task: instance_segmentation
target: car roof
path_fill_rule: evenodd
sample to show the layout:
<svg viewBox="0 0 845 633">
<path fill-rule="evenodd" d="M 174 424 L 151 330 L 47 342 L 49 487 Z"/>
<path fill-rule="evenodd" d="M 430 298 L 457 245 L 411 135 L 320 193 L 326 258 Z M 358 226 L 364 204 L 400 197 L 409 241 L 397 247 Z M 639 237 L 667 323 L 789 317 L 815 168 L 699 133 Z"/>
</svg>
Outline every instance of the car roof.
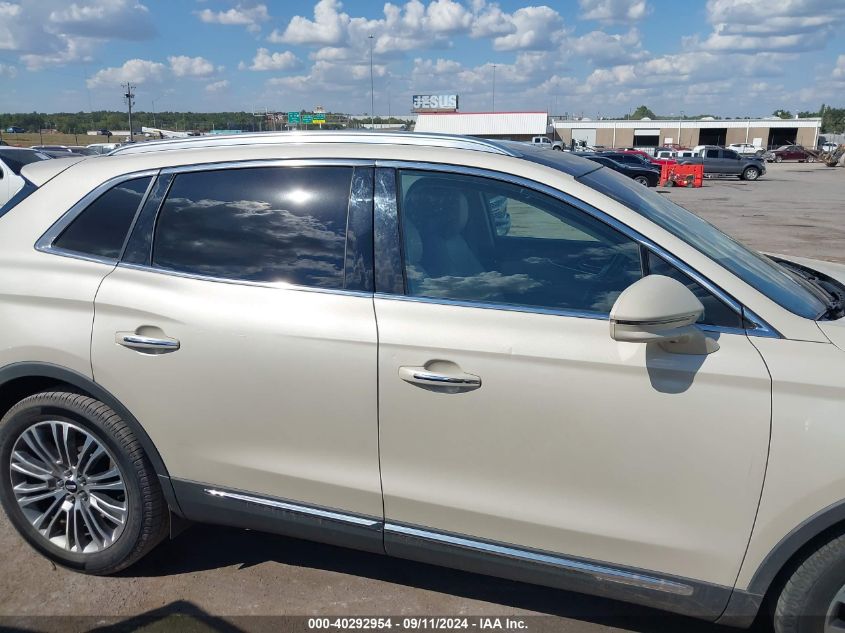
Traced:
<svg viewBox="0 0 845 633">
<path fill-rule="evenodd" d="M 485 139 L 476 137 L 456 135 L 401 132 L 340 131 L 309 131 L 303 132 L 284 132 L 210 136 L 145 142 L 120 147 L 110 153 L 110 157 L 177 151 L 204 150 L 216 148 L 300 144 L 364 144 L 391 145 L 445 148 L 494 154 L 524 159 L 553 168 L 573 176 L 577 177 L 593 170 L 591 165 L 565 153 L 523 142 Z"/>
</svg>

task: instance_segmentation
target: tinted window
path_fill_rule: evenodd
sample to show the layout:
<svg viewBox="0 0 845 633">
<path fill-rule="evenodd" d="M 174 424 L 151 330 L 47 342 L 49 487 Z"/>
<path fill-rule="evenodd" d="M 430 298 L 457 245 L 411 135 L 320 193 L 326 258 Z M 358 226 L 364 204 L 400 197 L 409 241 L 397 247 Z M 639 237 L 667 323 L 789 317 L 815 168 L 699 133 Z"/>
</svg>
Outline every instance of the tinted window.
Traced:
<svg viewBox="0 0 845 633">
<path fill-rule="evenodd" d="M 679 281 L 689 288 L 701 302 L 705 310 L 698 323 L 717 326 L 736 328 L 743 328 L 740 315 L 690 277 L 653 253 L 649 252 L 647 268 L 649 274 L 655 274 L 667 276 Z"/>
<path fill-rule="evenodd" d="M 104 258 L 117 259 L 137 210 L 150 183 L 151 177 L 130 180 L 117 185 L 101 196 L 84 210 L 63 232 L 54 243 L 56 247 L 75 252 Z"/>
<path fill-rule="evenodd" d="M 25 165 L 43 160 L 49 160 L 50 157 L 40 152 L 24 150 L 6 150 L 0 149 L 0 157 L 14 174 L 19 175 L 22 169 Z"/>
<path fill-rule="evenodd" d="M 608 170 L 601 169 L 578 178 L 581 182 L 614 199 L 680 238 L 788 310 L 805 318 L 815 319 L 826 310 L 826 305 L 808 288 L 785 269 L 766 257 L 745 247 L 698 216 L 677 205 L 666 198 Z"/>
<path fill-rule="evenodd" d="M 709 158 L 718 158 L 719 156 L 719 150 L 715 149 L 709 149 L 705 151 L 705 156 Z"/>
<path fill-rule="evenodd" d="M 731 150 L 725 150 L 723 154 L 724 158 L 730 159 L 737 160 L 739 157 L 737 153 Z"/>
<path fill-rule="evenodd" d="M 409 295 L 556 309 L 568 309 L 607 315 L 618 294 L 642 275 L 638 245 L 608 226 L 561 201 L 519 186 L 479 177 L 406 171 L 400 174 L 400 221 L 403 233 L 406 286 Z"/>
<path fill-rule="evenodd" d="M 153 250 L 153 264 L 164 268 L 199 275 L 251 281 L 283 282 L 331 288 L 343 288 L 343 279 L 347 216 L 352 168 L 327 167 L 278 168 L 274 167 L 186 173 L 176 177 L 159 215 Z"/>
</svg>

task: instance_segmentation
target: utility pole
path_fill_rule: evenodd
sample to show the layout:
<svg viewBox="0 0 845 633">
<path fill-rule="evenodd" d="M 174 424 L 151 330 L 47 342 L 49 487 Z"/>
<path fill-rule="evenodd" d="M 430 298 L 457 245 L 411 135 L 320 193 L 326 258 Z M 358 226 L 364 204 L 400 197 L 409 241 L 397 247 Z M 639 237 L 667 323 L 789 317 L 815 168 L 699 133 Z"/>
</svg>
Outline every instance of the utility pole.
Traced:
<svg viewBox="0 0 845 633">
<path fill-rule="evenodd" d="M 156 119 L 156 104 L 155 106 L 156 99 L 152 99 L 152 104 L 153 124 L 153 128 L 157 128 Z"/>
<path fill-rule="evenodd" d="M 371 33 L 368 37 L 370 48 L 370 68 L 371 90 L 371 129 L 375 130 L 374 125 L 374 83 L 373 60 L 373 43 L 374 37 Z"/>
<path fill-rule="evenodd" d="M 132 92 L 137 88 L 128 82 L 125 85 L 124 100 L 128 107 L 129 126 L 130 138 L 130 142 L 134 141 L 134 137 L 132 125 L 132 108 L 134 104 L 135 94 Z"/>
<path fill-rule="evenodd" d="M 493 71 L 492 82 L 492 112 L 495 112 L 495 98 L 496 76 L 496 64 L 493 64 L 492 67 Z"/>
</svg>

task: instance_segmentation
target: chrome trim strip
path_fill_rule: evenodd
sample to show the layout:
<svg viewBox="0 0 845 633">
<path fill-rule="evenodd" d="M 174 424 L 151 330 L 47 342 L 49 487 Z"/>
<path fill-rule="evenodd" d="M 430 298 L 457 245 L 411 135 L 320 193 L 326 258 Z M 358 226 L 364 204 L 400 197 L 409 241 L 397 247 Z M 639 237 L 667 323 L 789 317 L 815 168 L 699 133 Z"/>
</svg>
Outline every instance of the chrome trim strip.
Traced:
<svg viewBox="0 0 845 633">
<path fill-rule="evenodd" d="M 158 169 L 133 172 L 112 178 L 101 184 L 88 193 L 61 216 L 37 241 L 34 247 L 38 251 L 71 258 L 113 265 L 117 262 L 118 258 L 108 258 L 84 254 L 55 247 L 53 243 L 70 224 L 92 203 L 111 188 L 123 182 L 140 178 L 151 177 L 152 179 L 136 210 L 135 217 L 143 206 L 159 171 Z"/>
<path fill-rule="evenodd" d="M 343 143 L 408 145 L 472 150 L 510 156 L 517 155 L 491 141 L 479 138 L 433 133 L 383 132 L 363 131 L 359 132 L 341 131 L 302 131 L 298 132 L 254 133 L 224 136 L 209 136 L 146 142 L 115 149 L 107 155 L 111 156 L 147 153 L 157 151 L 257 145 Z"/>
<path fill-rule="evenodd" d="M 636 573 L 588 562 L 570 559 L 550 554 L 493 543 L 387 522 L 383 525 L 385 533 L 397 534 L 445 544 L 461 548 L 518 560 L 533 562 L 575 572 L 583 573 L 598 581 L 606 581 L 683 596 L 692 596 L 695 589 L 689 585 L 644 574 Z"/>
<path fill-rule="evenodd" d="M 596 218 L 659 255 L 697 282 L 731 308 L 741 317 L 745 316 L 747 320 L 754 322 L 755 328 L 742 331 L 751 336 L 774 336 L 780 339 L 780 334 L 751 311 L 746 309 L 744 315 L 742 305 L 715 284 L 659 245 L 610 215 L 571 195 L 542 183 L 508 173 L 485 169 L 440 163 L 432 163 L 416 161 L 375 160 L 376 168 L 410 169 L 464 174 L 495 179 L 531 188 L 562 201 Z"/>
<path fill-rule="evenodd" d="M 382 524 L 381 520 L 303 505 L 286 501 L 231 492 L 205 487 L 204 492 L 210 496 L 245 502 L 292 512 L 350 524 L 368 527 L 378 527 Z"/>
<path fill-rule="evenodd" d="M 246 286 L 269 288 L 302 292 L 343 295 L 370 298 L 374 297 L 372 292 L 343 289 L 322 288 L 298 285 L 285 282 L 261 282 L 214 277 L 177 271 L 156 267 L 124 262 L 120 262 L 116 267 L 195 280 Z"/>
<path fill-rule="evenodd" d="M 480 379 L 476 378 L 468 378 L 454 377 L 428 372 L 415 372 L 412 377 L 417 380 L 441 384 L 466 385 L 480 385 L 481 383 Z"/>
</svg>

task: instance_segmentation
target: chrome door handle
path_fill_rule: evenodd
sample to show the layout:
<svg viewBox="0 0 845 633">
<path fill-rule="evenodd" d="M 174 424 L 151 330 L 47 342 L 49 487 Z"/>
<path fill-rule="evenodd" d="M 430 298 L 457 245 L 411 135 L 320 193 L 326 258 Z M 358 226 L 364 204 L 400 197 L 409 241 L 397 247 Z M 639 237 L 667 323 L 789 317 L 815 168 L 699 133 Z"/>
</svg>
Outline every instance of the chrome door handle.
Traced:
<svg viewBox="0 0 845 633">
<path fill-rule="evenodd" d="M 449 374 L 431 371 L 424 367 L 416 367 L 404 366 L 399 368 L 399 377 L 403 380 L 412 384 L 416 384 L 433 388 L 441 388 L 463 390 L 469 390 L 478 389 L 481 385 L 481 378 L 471 374 L 463 373 Z"/>
<path fill-rule="evenodd" d="M 117 343 L 125 347 L 141 351 L 161 353 L 175 351 L 180 349 L 180 342 L 176 339 L 164 337 L 162 338 L 150 337 L 137 334 L 133 332 L 117 332 L 115 339 Z"/>
</svg>

